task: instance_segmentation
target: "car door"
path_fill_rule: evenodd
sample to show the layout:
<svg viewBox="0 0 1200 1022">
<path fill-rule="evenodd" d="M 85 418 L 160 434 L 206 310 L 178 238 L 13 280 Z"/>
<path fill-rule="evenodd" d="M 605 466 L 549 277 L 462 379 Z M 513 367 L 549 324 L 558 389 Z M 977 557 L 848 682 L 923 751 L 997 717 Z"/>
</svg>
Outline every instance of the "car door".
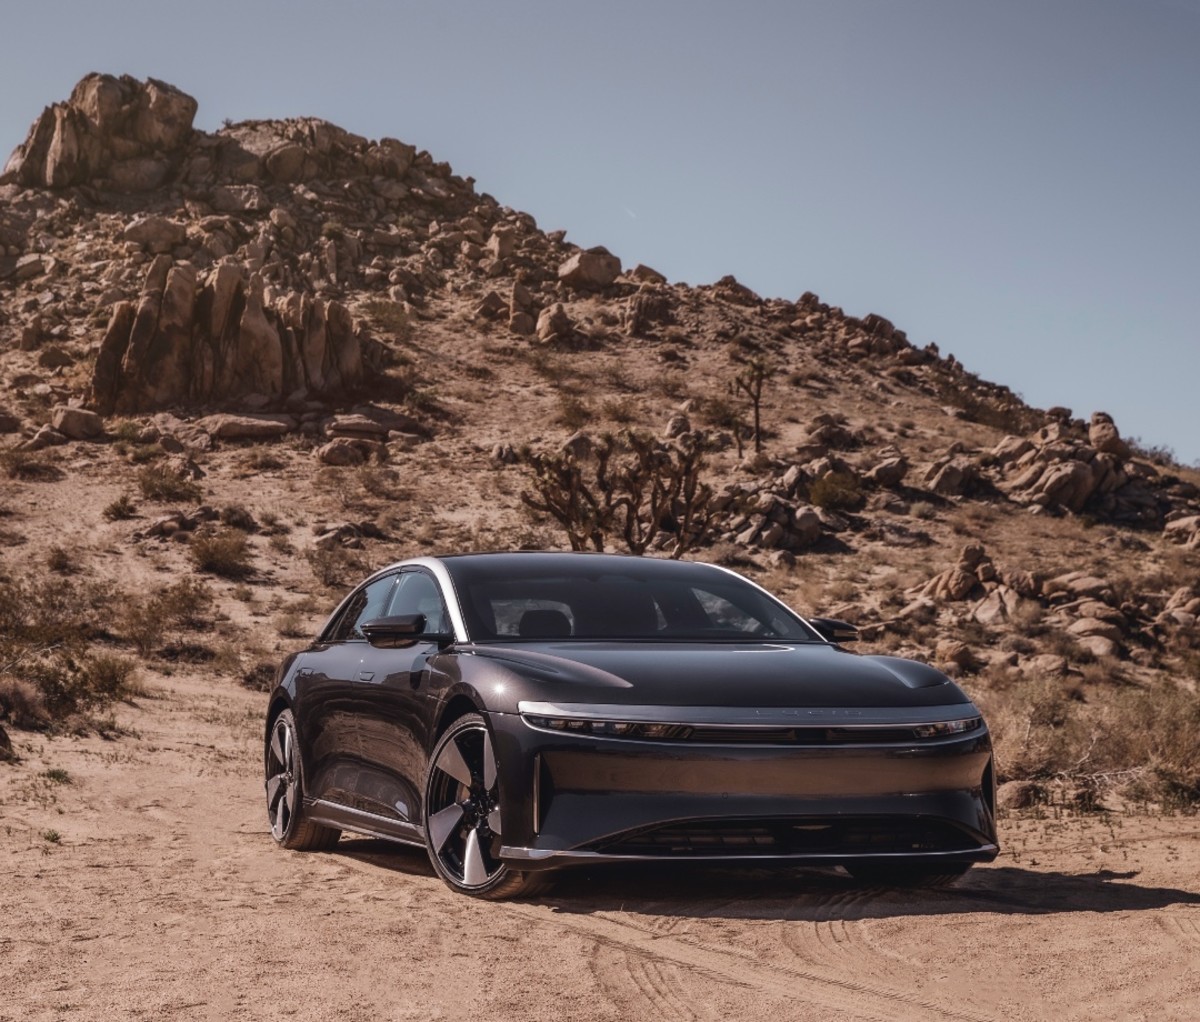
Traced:
<svg viewBox="0 0 1200 1022">
<path fill-rule="evenodd" d="M 298 668 L 296 717 L 302 723 L 301 738 L 306 755 L 306 784 L 309 796 L 364 811 L 375 811 L 365 804 L 361 791 L 371 788 L 362 775 L 367 761 L 365 751 L 372 743 L 367 724 L 370 700 L 365 700 L 360 676 L 364 671 L 363 662 L 371 648 L 360 630 L 362 623 L 385 615 L 398 581 L 398 572 L 365 583 L 353 593 L 313 647 L 302 655 Z"/>
<path fill-rule="evenodd" d="M 357 667 L 358 704 L 367 719 L 362 728 L 364 766 L 360 796 L 376 807 L 372 812 L 419 825 L 425 766 L 425 754 L 431 725 L 432 705 L 427 660 L 439 652 L 435 642 L 422 641 L 403 649 L 376 648 L 366 644 Z M 425 615 L 427 632 L 450 632 L 447 611 L 437 582 L 430 573 L 417 567 L 401 572 L 385 613 L 377 616 Z"/>
</svg>

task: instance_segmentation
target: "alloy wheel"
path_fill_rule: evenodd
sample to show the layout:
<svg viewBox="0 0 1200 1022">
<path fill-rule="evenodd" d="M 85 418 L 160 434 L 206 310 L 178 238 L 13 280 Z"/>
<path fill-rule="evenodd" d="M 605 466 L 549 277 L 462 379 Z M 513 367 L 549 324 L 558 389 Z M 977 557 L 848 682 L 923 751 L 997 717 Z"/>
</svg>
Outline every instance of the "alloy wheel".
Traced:
<svg viewBox="0 0 1200 1022">
<path fill-rule="evenodd" d="M 491 737 L 485 724 L 478 718 L 469 718 L 451 728 L 436 749 L 429 776 L 426 801 L 426 835 L 431 854 L 436 857 L 439 870 L 454 886 L 469 890 L 484 888 L 505 869 L 499 858 L 502 826 L 497 768 Z"/>
</svg>

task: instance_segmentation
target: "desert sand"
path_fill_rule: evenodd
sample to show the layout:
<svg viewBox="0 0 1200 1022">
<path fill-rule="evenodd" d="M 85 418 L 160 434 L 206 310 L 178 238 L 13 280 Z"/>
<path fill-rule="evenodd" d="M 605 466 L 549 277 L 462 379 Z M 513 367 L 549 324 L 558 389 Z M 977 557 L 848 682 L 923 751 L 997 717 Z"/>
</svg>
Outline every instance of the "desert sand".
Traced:
<svg viewBox="0 0 1200 1022">
<path fill-rule="evenodd" d="M 145 694 L 117 711 L 118 722 L 132 733 L 120 739 L 19 736 L 21 763 L 0 774 L 0 1020 L 12 1022 L 70 1019 L 508 1019 L 878 1019 L 882 1020 L 1195 1019 L 1200 1010 L 1200 824 L 1194 816 L 1117 815 L 1010 817 L 1002 824 L 1003 853 L 994 864 L 977 868 L 951 890 L 906 892 L 856 886 L 836 871 L 624 868 L 565 875 L 546 896 L 526 902 L 492 904 L 454 895 L 433 876 L 423 851 L 346 836 L 333 853 L 291 853 L 276 849 L 266 828 L 260 771 L 263 695 L 201 674 L 148 680 Z"/>
</svg>

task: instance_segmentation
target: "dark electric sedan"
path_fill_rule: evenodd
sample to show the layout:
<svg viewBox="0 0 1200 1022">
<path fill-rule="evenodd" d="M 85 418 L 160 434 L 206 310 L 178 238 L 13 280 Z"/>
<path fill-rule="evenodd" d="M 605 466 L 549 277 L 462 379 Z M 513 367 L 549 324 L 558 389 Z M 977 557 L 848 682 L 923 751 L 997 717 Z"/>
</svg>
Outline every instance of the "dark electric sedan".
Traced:
<svg viewBox="0 0 1200 1022">
<path fill-rule="evenodd" d="M 456 891 L 494 898 L 531 892 L 552 868 L 581 864 L 670 859 L 840 865 L 864 881 L 910 884 L 944 882 L 997 855 L 991 742 L 981 714 L 956 685 L 928 665 L 900 658 L 856 655 L 837 644 L 854 637 L 853 627 L 837 621 L 801 618 L 761 588 L 730 570 L 708 564 L 599 554 L 501 553 L 414 559 L 371 575 L 342 602 L 312 645 L 284 661 L 270 699 L 266 731 L 266 800 L 272 834 L 287 849 L 327 849 L 346 830 L 425 847 L 438 874 Z"/>
</svg>

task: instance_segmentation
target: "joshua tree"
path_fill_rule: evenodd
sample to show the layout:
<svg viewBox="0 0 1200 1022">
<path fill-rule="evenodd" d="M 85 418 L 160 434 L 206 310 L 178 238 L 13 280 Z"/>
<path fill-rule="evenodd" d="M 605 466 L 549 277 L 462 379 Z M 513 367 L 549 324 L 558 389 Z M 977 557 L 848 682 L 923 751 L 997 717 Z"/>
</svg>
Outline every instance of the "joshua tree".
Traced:
<svg viewBox="0 0 1200 1022">
<path fill-rule="evenodd" d="M 564 527 L 573 550 L 604 550 L 606 540 L 618 536 L 630 552 L 641 555 L 656 541 L 675 558 L 707 540 L 711 524 L 711 487 L 701 481 L 702 447 L 693 434 L 685 434 L 669 444 L 635 431 L 623 431 L 617 438 L 608 433 L 593 443 L 574 445 L 552 454 L 523 451 L 520 459 L 532 472 L 532 488 L 520 494 L 523 502 L 534 510 L 550 515 Z"/>
<path fill-rule="evenodd" d="M 761 404 L 764 382 L 773 370 L 773 366 L 761 352 L 755 351 L 747 352 L 737 348 L 731 355 L 734 364 L 741 367 L 741 371 L 736 374 L 733 381 L 734 390 L 744 393 L 751 402 L 753 419 L 753 435 L 756 454 L 762 452 Z"/>
</svg>

